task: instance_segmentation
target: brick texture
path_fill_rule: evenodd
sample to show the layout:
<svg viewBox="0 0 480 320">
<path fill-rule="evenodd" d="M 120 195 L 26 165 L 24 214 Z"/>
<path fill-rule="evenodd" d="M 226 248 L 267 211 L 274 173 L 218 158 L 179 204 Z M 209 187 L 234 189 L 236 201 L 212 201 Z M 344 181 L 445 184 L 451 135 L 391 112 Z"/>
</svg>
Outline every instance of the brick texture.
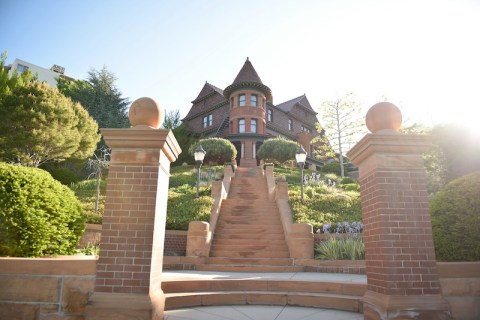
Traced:
<svg viewBox="0 0 480 320">
<path fill-rule="evenodd" d="M 166 256 L 186 256 L 187 231 L 171 231 L 167 230 L 165 235 L 164 254 Z"/>
<path fill-rule="evenodd" d="M 430 216 L 428 209 L 428 197 L 425 181 L 425 174 L 423 170 L 397 170 L 392 171 L 384 170 L 375 170 L 361 178 L 363 221 L 365 225 L 365 230 L 363 235 L 366 247 L 366 264 L 368 279 L 368 289 L 379 293 L 392 295 L 431 294 L 440 294 L 440 286 L 437 273 L 432 236 Z"/>
</svg>

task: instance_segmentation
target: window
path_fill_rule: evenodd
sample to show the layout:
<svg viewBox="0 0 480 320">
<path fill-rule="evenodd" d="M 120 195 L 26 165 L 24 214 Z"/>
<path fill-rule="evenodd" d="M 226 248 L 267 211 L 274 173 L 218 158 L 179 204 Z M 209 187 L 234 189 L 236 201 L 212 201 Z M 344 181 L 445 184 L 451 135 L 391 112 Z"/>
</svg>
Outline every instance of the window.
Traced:
<svg viewBox="0 0 480 320">
<path fill-rule="evenodd" d="M 311 133 L 311 129 L 308 128 L 302 125 L 301 128 L 302 131 L 306 132 Z"/>
<path fill-rule="evenodd" d="M 268 109 L 267 112 L 267 121 L 269 122 L 273 122 L 273 111 L 272 109 Z"/>
<path fill-rule="evenodd" d="M 28 71 L 29 68 L 27 68 L 29 67 L 21 64 L 18 64 L 17 67 L 17 72 L 20 74 L 22 74 Z"/>
<path fill-rule="evenodd" d="M 245 133 L 245 119 L 239 119 L 238 122 L 238 132 L 241 133 Z"/>
<path fill-rule="evenodd" d="M 253 133 L 257 133 L 257 120 L 255 119 L 251 119 L 250 126 L 250 132 Z"/>
<path fill-rule="evenodd" d="M 207 116 L 203 117 L 203 127 L 205 128 L 209 126 L 212 126 L 213 122 L 213 116 L 214 115 L 210 114 Z"/>
<path fill-rule="evenodd" d="M 292 119 L 288 119 L 288 130 L 293 131 L 293 121 Z"/>
<path fill-rule="evenodd" d="M 246 98 L 245 94 L 242 94 L 238 96 L 238 105 L 241 106 L 245 106 L 246 104 Z"/>
<path fill-rule="evenodd" d="M 250 102 L 251 106 L 257 106 L 257 95 L 252 94 L 250 97 Z"/>
</svg>

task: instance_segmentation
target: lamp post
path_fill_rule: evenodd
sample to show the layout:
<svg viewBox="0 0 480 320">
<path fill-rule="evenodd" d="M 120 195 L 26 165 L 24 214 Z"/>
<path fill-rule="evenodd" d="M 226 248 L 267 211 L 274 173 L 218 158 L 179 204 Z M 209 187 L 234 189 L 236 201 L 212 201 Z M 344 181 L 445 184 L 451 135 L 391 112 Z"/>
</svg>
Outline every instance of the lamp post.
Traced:
<svg viewBox="0 0 480 320">
<path fill-rule="evenodd" d="M 297 150 L 295 156 L 297 164 L 300 167 L 301 171 L 301 197 L 302 203 L 304 198 L 303 185 L 303 172 L 306 159 L 306 152 L 303 147 L 304 146 L 300 145 Z"/>
<path fill-rule="evenodd" d="M 203 163 L 203 162 L 206 152 L 201 145 L 198 145 L 195 150 L 194 153 L 195 162 L 197 169 L 197 175 L 196 194 L 197 199 L 199 196 L 199 192 L 200 172 L 200 168 Z"/>
</svg>

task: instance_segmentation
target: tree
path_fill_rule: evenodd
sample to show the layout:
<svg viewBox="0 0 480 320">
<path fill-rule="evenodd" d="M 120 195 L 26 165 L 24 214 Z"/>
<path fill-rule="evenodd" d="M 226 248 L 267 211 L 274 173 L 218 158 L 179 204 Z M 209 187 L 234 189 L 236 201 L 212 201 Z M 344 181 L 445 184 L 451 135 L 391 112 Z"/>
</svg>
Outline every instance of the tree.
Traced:
<svg viewBox="0 0 480 320">
<path fill-rule="evenodd" d="M 61 92 L 75 101 L 80 103 L 98 123 L 100 128 L 125 128 L 130 127 L 127 113 L 129 102 L 127 98 L 123 98 L 121 93 L 117 88 L 114 83 L 116 79 L 113 73 L 104 66 L 100 71 L 93 69 L 88 72 L 88 79 L 71 81 L 60 78 L 57 86 Z"/>
<path fill-rule="evenodd" d="M 63 96 L 56 88 L 50 88 L 48 84 L 33 81 L 22 85 L 16 85 L 9 90 L 0 89 L 0 112 L 0 157 L 3 161 L 17 163 L 27 166 L 37 167 L 45 162 L 54 161 L 61 161 L 69 157 L 86 158 L 92 154 L 100 137 L 97 133 L 98 129 L 97 124 L 80 105 Z"/>
<path fill-rule="evenodd" d="M 31 74 L 30 69 L 20 75 L 15 71 L 10 77 L 8 72 L 5 68 L 5 63 L 8 55 L 6 51 L 0 54 L 0 95 L 2 95 L 9 91 L 18 85 L 21 85 L 35 80 L 35 77 Z"/>
<path fill-rule="evenodd" d="M 344 177 L 345 175 L 344 165 L 346 160 L 344 155 L 349 148 L 353 146 L 360 134 L 365 128 L 362 116 L 360 112 L 360 104 L 355 101 L 355 95 L 349 92 L 342 97 L 338 97 L 333 100 L 324 101 L 322 104 L 322 118 L 324 126 L 317 124 L 317 131 L 322 134 L 313 140 L 313 142 L 320 142 L 325 148 L 319 149 L 318 154 L 322 157 L 327 158 L 333 156 L 329 150 L 330 146 L 338 155 L 341 171 L 341 176 Z"/>
<path fill-rule="evenodd" d="M 295 159 L 295 155 L 298 145 L 296 142 L 280 137 L 269 139 L 264 142 L 259 149 L 257 153 L 258 158 L 262 159 L 266 161 L 278 161 L 279 163 L 283 163 L 289 160 Z"/>
<path fill-rule="evenodd" d="M 188 151 L 193 143 L 194 145 L 198 141 L 198 137 L 194 133 L 190 131 L 184 122 L 177 127 L 172 130 L 175 137 L 178 143 L 182 147 L 182 151 L 173 165 L 180 165 L 186 163 L 193 164 L 194 162 L 193 154 Z"/>
<path fill-rule="evenodd" d="M 177 108 L 177 110 L 171 110 L 167 112 L 166 113 L 165 118 L 163 124 L 163 128 L 172 130 L 177 128 L 178 127 L 182 124 L 181 119 L 180 112 Z"/>
</svg>

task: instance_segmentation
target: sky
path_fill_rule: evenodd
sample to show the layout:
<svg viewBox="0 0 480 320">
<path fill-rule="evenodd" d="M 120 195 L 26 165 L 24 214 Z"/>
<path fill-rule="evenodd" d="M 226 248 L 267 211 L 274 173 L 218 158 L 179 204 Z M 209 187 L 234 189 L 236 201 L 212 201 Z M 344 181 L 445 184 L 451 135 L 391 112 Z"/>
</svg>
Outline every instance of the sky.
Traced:
<svg viewBox="0 0 480 320">
<path fill-rule="evenodd" d="M 321 120 L 323 101 L 335 99 L 349 92 L 355 93 L 365 112 L 377 102 L 387 100 L 401 108 L 406 125 L 419 122 L 430 126 L 453 122 L 479 129 L 480 107 L 480 0 L 244 0 L 240 1 L 218 0 L 133 1 L 127 0 L 0 0 L 0 51 L 8 51 L 7 65 L 18 58 L 48 69 L 55 64 L 65 67 L 65 75 L 85 80 L 92 68 L 99 70 L 105 65 L 115 75 L 117 88 L 131 101 L 144 96 L 155 98 L 166 111 L 178 109 L 184 117 L 206 81 L 222 89 L 231 84 L 248 57 L 262 80 L 272 91 L 274 105 L 305 94 Z"/>
</svg>

